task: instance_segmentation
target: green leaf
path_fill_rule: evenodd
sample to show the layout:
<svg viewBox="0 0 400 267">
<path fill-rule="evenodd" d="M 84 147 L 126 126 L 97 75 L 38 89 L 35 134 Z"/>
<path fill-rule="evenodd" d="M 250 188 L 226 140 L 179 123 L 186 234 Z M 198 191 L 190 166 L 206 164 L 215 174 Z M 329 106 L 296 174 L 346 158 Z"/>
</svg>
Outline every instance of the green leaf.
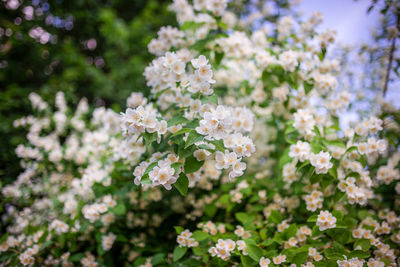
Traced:
<svg viewBox="0 0 400 267">
<path fill-rule="evenodd" d="M 292 160 L 293 159 L 289 157 L 289 152 L 290 148 L 289 147 L 285 149 L 280 159 L 279 160 L 279 164 L 278 162 L 279 169 L 282 169 L 284 165 L 291 162 Z"/>
<path fill-rule="evenodd" d="M 193 247 L 192 250 L 193 254 L 197 256 L 202 256 L 205 254 L 203 254 L 204 252 L 202 248 L 198 247 Z"/>
<path fill-rule="evenodd" d="M 251 258 L 247 256 L 241 255 L 241 263 L 242 263 L 244 267 L 251 267 L 253 266 L 253 262 Z"/>
<path fill-rule="evenodd" d="M 119 202 L 116 206 L 111 209 L 112 212 L 116 215 L 121 215 L 121 216 L 125 214 L 126 212 L 126 208 L 124 203 L 123 202 Z"/>
<path fill-rule="evenodd" d="M 322 52 L 318 54 L 318 56 L 321 62 L 322 61 L 323 61 L 325 57 L 327 51 L 326 48 L 322 48 L 321 51 Z"/>
<path fill-rule="evenodd" d="M 316 154 L 323 150 L 323 146 L 322 148 L 321 144 L 318 143 L 314 141 L 315 142 L 311 142 L 310 144 L 312 152 Z"/>
<path fill-rule="evenodd" d="M 152 265 L 157 265 L 161 263 L 164 263 L 165 262 L 164 257 L 165 259 L 165 254 L 163 253 L 159 253 L 153 256 L 151 261 Z"/>
<path fill-rule="evenodd" d="M 220 204 L 228 204 L 230 199 L 230 195 L 228 194 L 223 194 L 218 200 L 217 202 Z"/>
<path fill-rule="evenodd" d="M 122 234 L 118 234 L 116 240 L 119 242 L 129 242 L 129 239 L 125 236 Z"/>
<path fill-rule="evenodd" d="M 205 161 L 197 161 L 197 159 L 195 157 L 191 156 L 187 158 L 186 157 L 184 167 L 185 173 L 192 173 L 197 171 L 203 166 L 204 162 Z"/>
<path fill-rule="evenodd" d="M 209 103 L 218 105 L 218 96 L 215 94 L 207 96 L 203 95 L 201 98 L 201 102 L 204 104 L 209 104 Z"/>
<path fill-rule="evenodd" d="M 297 264 L 295 265 L 299 266 L 305 262 L 306 262 L 308 255 L 308 251 L 304 252 L 296 253 L 291 262 Z"/>
<path fill-rule="evenodd" d="M 170 136 L 172 137 L 183 134 L 190 132 L 192 129 L 190 128 L 183 128 L 181 129 L 172 135 Z"/>
<path fill-rule="evenodd" d="M 206 23 L 204 22 L 187 21 L 185 22 L 180 26 L 181 30 L 185 31 L 189 30 L 193 30 L 194 31 L 198 29 L 200 27 Z"/>
<path fill-rule="evenodd" d="M 362 250 L 365 251 L 369 250 L 371 246 L 371 244 L 369 240 L 365 239 L 357 239 L 353 246 L 355 250 L 357 247 L 361 247 Z"/>
<path fill-rule="evenodd" d="M 180 162 L 176 162 L 172 164 L 171 163 L 171 167 L 175 170 L 175 174 L 176 173 L 180 170 L 183 165 L 184 164 Z"/>
<path fill-rule="evenodd" d="M 327 262 L 319 261 L 317 262 L 313 262 L 314 266 L 317 267 L 325 267 L 329 264 Z M 335 264 L 334 266 L 336 266 Z"/>
<path fill-rule="evenodd" d="M 224 52 L 218 53 L 220 52 L 216 52 L 215 55 L 215 63 L 218 67 L 219 66 L 224 56 Z"/>
<path fill-rule="evenodd" d="M 318 226 L 316 225 L 315 224 L 312 230 L 312 237 L 315 237 L 322 234 L 322 232 L 320 231 Z"/>
<path fill-rule="evenodd" d="M 225 147 L 223 141 L 224 140 L 214 140 L 209 143 L 212 143 L 214 146 L 215 144 L 216 150 L 223 152 L 225 152 Z"/>
<path fill-rule="evenodd" d="M 192 236 L 195 240 L 199 242 L 204 240 L 208 238 L 209 237 L 208 233 L 207 233 L 203 231 L 197 230 L 195 231 L 194 231 Z"/>
<path fill-rule="evenodd" d="M 332 215 L 336 217 L 338 221 L 342 221 L 344 216 L 344 215 L 343 211 L 338 210 L 334 210 L 333 212 L 332 210 Z"/>
<path fill-rule="evenodd" d="M 349 153 L 353 151 L 358 151 L 358 148 L 356 146 L 352 146 L 348 148 L 345 152 L 345 154 Z"/>
<path fill-rule="evenodd" d="M 338 173 L 337 175 L 337 170 L 336 166 L 331 166 L 333 167 L 328 170 L 328 171 L 331 176 L 336 179 L 337 179 Z"/>
<path fill-rule="evenodd" d="M 320 182 L 322 189 L 324 189 L 328 186 L 332 184 L 334 182 L 334 178 L 332 176 L 328 175 L 323 175 L 321 180 Z"/>
<path fill-rule="evenodd" d="M 185 149 L 183 145 L 180 145 L 178 148 L 178 155 L 180 159 L 183 159 L 188 157 L 192 155 L 193 155 L 194 152 L 196 148 L 195 145 L 190 146 L 186 148 Z"/>
<path fill-rule="evenodd" d="M 268 232 L 266 228 L 264 228 L 260 231 L 259 235 L 260 233 L 260 237 L 264 240 L 266 240 L 268 236 L 267 235 Z M 271 239 L 267 240 L 268 241 Z"/>
<path fill-rule="evenodd" d="M 2 236 L 0 239 L 0 244 L 4 243 L 8 238 L 9 233 L 7 233 L 3 235 Z"/>
<path fill-rule="evenodd" d="M 303 85 L 306 95 L 313 89 L 314 85 L 315 84 L 311 83 L 305 81 L 304 83 L 303 81 Z"/>
<path fill-rule="evenodd" d="M 297 129 L 293 126 L 293 122 L 291 121 L 292 123 L 288 125 L 287 126 L 284 132 L 284 134 L 285 136 L 289 134 L 297 131 Z"/>
<path fill-rule="evenodd" d="M 150 164 L 149 165 L 146 169 L 144 173 L 144 175 L 147 174 L 154 169 L 154 167 L 158 165 L 158 161 L 154 161 L 156 162 L 153 162 Z"/>
<path fill-rule="evenodd" d="M 147 149 L 148 148 L 149 148 L 152 143 L 156 140 L 157 140 L 158 135 L 157 132 L 152 133 L 148 133 L 146 132 L 144 133 L 143 134 L 143 138 Z"/>
<path fill-rule="evenodd" d="M 220 28 L 224 30 L 228 30 L 229 29 L 228 25 L 221 20 L 218 20 L 218 23 L 217 23 Z"/>
<path fill-rule="evenodd" d="M 360 156 L 359 160 L 362 165 L 364 169 L 365 168 L 367 163 L 365 155 L 361 155 L 361 158 Z"/>
<path fill-rule="evenodd" d="M 204 138 L 204 136 L 200 134 L 197 133 L 196 130 L 191 130 L 186 141 L 185 145 L 185 149 L 195 143 L 203 140 Z"/>
<path fill-rule="evenodd" d="M 371 216 L 369 212 L 367 211 L 369 210 L 365 210 L 365 209 L 363 210 L 359 210 L 357 214 L 359 219 L 362 220 L 363 220 L 368 217 Z"/>
<path fill-rule="evenodd" d="M 355 228 L 358 224 L 358 221 L 354 218 L 349 216 L 345 216 L 347 217 L 344 217 L 343 222 L 347 227 L 349 229 Z"/>
<path fill-rule="evenodd" d="M 68 259 L 69 262 L 79 262 L 83 257 L 84 259 L 85 255 L 84 253 L 79 253 L 71 255 Z"/>
<path fill-rule="evenodd" d="M 144 174 L 146 175 L 143 175 L 140 181 L 141 184 L 143 185 L 148 184 L 152 184 L 152 181 L 150 179 L 148 174 Z"/>
<path fill-rule="evenodd" d="M 236 215 L 235 216 L 237 220 L 243 224 L 245 224 L 247 222 L 248 218 L 248 217 L 247 213 L 243 212 L 238 212 L 234 214 Z"/>
<path fill-rule="evenodd" d="M 260 259 L 263 255 L 263 250 L 257 246 L 253 244 L 248 244 L 246 241 L 247 250 L 248 254 L 251 258 L 257 262 L 259 262 Z"/>
<path fill-rule="evenodd" d="M 182 172 L 183 173 L 180 173 L 179 177 L 175 183 L 173 185 L 180 193 L 181 195 L 186 196 L 188 189 L 189 181 L 186 175 Z"/>
<path fill-rule="evenodd" d="M 282 232 L 284 235 L 286 240 L 287 240 L 292 237 L 296 235 L 297 231 L 297 226 L 296 224 L 292 224 Z"/>
<path fill-rule="evenodd" d="M 349 253 L 348 257 L 351 258 L 358 257 L 356 258 L 362 259 L 367 258 L 371 256 L 370 254 L 361 250 L 354 250 Z"/>
<path fill-rule="evenodd" d="M 326 249 L 325 252 L 325 257 L 330 260 L 343 260 L 346 258 L 343 255 L 343 254 L 336 252 L 329 252 L 328 254 L 329 249 Z"/>
<path fill-rule="evenodd" d="M 282 214 L 276 210 L 271 210 L 271 213 L 269 217 L 268 216 L 268 221 L 271 222 L 278 224 L 282 222 Z"/>
<path fill-rule="evenodd" d="M 174 230 L 175 229 L 177 234 L 179 235 L 180 234 L 184 231 L 184 228 L 180 226 L 174 226 Z"/>
<path fill-rule="evenodd" d="M 328 231 L 327 229 L 327 234 L 333 238 L 334 240 L 343 245 L 347 244 L 351 238 L 351 233 L 349 230 L 345 229 L 329 229 Z"/>
<path fill-rule="evenodd" d="M 182 258 L 185 254 L 187 250 L 187 247 L 181 247 L 177 246 L 177 248 L 176 246 L 173 252 L 173 260 L 174 262 L 177 261 Z"/>
<path fill-rule="evenodd" d="M 53 242 L 51 240 L 47 240 L 49 241 L 46 241 L 41 245 L 40 250 L 43 250 L 51 245 L 52 245 Z"/>
<path fill-rule="evenodd" d="M 345 142 L 344 144 L 342 141 L 336 140 L 328 141 L 330 140 L 323 140 L 322 143 L 323 141 L 324 145 L 328 147 L 329 146 L 334 146 L 342 148 L 346 148 Z"/>
<path fill-rule="evenodd" d="M 189 122 L 189 120 L 183 117 L 174 117 L 172 118 L 167 121 L 167 125 L 168 127 L 176 125 L 185 123 Z"/>
<path fill-rule="evenodd" d="M 217 211 L 217 206 L 214 204 L 207 204 L 204 208 L 205 214 L 209 217 L 213 217 Z"/>
</svg>

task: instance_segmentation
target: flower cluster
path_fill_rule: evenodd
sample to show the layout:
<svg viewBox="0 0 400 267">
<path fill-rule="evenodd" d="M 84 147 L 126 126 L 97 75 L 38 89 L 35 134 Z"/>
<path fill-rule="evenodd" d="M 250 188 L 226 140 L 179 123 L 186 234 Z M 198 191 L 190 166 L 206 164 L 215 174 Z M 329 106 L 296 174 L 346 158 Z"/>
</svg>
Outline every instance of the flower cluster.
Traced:
<svg viewBox="0 0 400 267">
<path fill-rule="evenodd" d="M 15 121 L 14 126 L 27 128 L 27 141 L 15 148 L 23 170 L 11 184 L 1 184 L 2 225 L 7 232 L 0 240 L 0 257 L 7 266 L 25 265 L 70 266 L 79 262 L 84 266 L 206 266 L 262 266 L 281 265 L 306 267 L 321 266 L 395 266 L 400 244 L 400 155 L 399 151 L 400 121 L 397 109 L 380 98 L 371 110 L 364 110 L 356 120 L 343 121 L 343 115 L 356 106 L 358 100 L 343 80 L 347 63 L 331 54 L 329 47 L 336 37 L 333 31 L 317 32 L 316 28 L 323 19 L 318 12 L 305 19 L 290 12 L 275 14 L 268 4 L 251 1 L 243 6 L 244 14 L 236 14 L 232 11 L 241 10 L 235 1 L 215 0 L 174 0 L 171 8 L 177 15 L 178 27 L 161 27 L 156 39 L 150 42 L 148 48 L 156 57 L 143 72 L 151 93 L 133 92 L 127 99 L 125 112 L 119 114 L 103 107 L 89 108 L 88 100 L 82 99 L 75 108 L 68 107 L 62 93 L 57 94 L 54 107 L 33 92 L 29 97 L 36 115 L 30 115 Z M 277 22 L 273 32 L 265 25 L 265 20 Z"/>
<path fill-rule="evenodd" d="M 337 219 L 328 211 L 321 211 L 318 216 L 317 222 L 316 224 L 319 228 L 320 231 L 324 231 L 328 229 L 335 228 Z"/>
<path fill-rule="evenodd" d="M 193 238 L 192 237 L 191 238 L 192 234 L 188 229 L 185 229 L 181 234 L 177 236 L 177 241 L 180 246 L 189 247 L 196 247 L 199 245 L 197 241 Z"/>
<path fill-rule="evenodd" d="M 128 135 L 138 135 L 144 133 L 146 130 L 148 133 L 152 133 L 156 132 L 160 134 L 164 134 L 167 129 L 167 122 L 164 120 L 161 121 L 157 120 L 157 112 L 149 105 L 144 107 L 140 106 L 135 109 L 128 108 L 125 114 L 122 114 L 121 122 L 121 126 L 124 133 Z"/>
<path fill-rule="evenodd" d="M 236 245 L 236 244 L 233 240 L 229 239 L 223 240 L 225 239 L 218 239 L 218 241 L 215 247 L 211 247 L 209 250 L 209 252 L 213 257 L 216 256 L 224 260 L 228 260 L 230 258 L 231 254 L 231 252 L 235 249 Z"/>
</svg>

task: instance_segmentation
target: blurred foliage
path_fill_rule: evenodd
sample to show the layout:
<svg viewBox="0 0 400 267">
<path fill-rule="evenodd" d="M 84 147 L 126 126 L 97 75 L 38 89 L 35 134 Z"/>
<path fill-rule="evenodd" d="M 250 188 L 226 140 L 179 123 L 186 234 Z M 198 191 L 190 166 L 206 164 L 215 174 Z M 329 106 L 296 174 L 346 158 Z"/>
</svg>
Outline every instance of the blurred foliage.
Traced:
<svg viewBox="0 0 400 267">
<path fill-rule="evenodd" d="M 0 30 L 4 31 L 0 39 L 0 131 L 1 145 L 0 178 L 10 180 L 17 176 L 20 171 L 19 164 L 14 152 L 15 147 L 23 140 L 23 133 L 13 128 L 13 120 L 31 113 L 28 97 L 30 92 L 37 92 L 46 100 L 54 99 L 55 93 L 61 90 L 72 103 L 76 103 L 83 96 L 96 105 L 112 106 L 116 111 L 125 106 L 125 100 L 133 90 L 146 92 L 145 80 L 142 74 L 146 65 L 152 58 L 147 49 L 148 42 L 155 37 L 158 30 L 162 25 L 176 25 L 175 18 L 167 9 L 169 2 L 158 0 L 125 1 L 121 0 L 98 1 L 92 0 L 65 1 L 61 0 L 48 2 L 41 0 L 25 2 L 16 9 L 7 8 L 7 1 L 0 3 Z M 29 36 L 30 30 L 38 26 L 53 35 L 53 40 L 46 43 L 41 43 Z M 26 6 L 35 8 L 35 16 L 29 21 L 24 13 Z M 73 21 L 73 29 L 60 26 L 59 20 Z M 96 41 L 95 49 L 88 49 L 86 42 L 92 38 Z M 6 29 L 12 34 L 6 36 Z M 49 16 L 53 22 L 49 23 Z"/>
</svg>

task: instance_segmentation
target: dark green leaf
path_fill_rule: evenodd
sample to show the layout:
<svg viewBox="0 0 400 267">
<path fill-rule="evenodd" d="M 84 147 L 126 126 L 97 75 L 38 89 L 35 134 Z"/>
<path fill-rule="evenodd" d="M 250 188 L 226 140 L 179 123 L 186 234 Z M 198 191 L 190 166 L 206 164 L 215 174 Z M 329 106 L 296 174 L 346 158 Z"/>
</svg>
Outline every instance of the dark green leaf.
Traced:
<svg viewBox="0 0 400 267">
<path fill-rule="evenodd" d="M 182 258 L 185 254 L 187 250 L 187 247 L 181 247 L 177 246 L 177 248 L 176 246 L 173 252 L 173 260 L 174 262 L 177 261 Z"/>
<path fill-rule="evenodd" d="M 189 120 L 183 117 L 174 117 L 172 118 L 167 121 L 167 125 L 168 127 L 176 125 L 185 123 L 189 122 Z"/>
<path fill-rule="evenodd" d="M 84 253 L 79 253 L 71 255 L 68 259 L 69 262 L 79 262 L 83 257 L 84 259 L 85 255 Z"/>
<path fill-rule="evenodd" d="M 181 195 L 186 196 L 188 189 L 189 182 L 187 177 L 183 172 L 181 173 L 180 174 L 178 180 L 172 185 L 179 191 Z"/>
<path fill-rule="evenodd" d="M 152 265 L 157 265 L 161 263 L 164 263 L 165 262 L 164 257 L 165 259 L 165 254 L 163 253 L 159 253 L 153 256 L 151 261 Z"/>
<path fill-rule="evenodd" d="M 261 257 L 263 256 L 263 250 L 257 246 L 252 244 L 248 244 L 246 241 L 248 255 L 254 260 L 257 262 L 259 262 Z"/>
<path fill-rule="evenodd" d="M 184 228 L 180 226 L 174 226 L 174 228 L 176 231 L 176 232 L 178 235 L 181 234 L 182 231 L 183 233 L 184 229 Z"/>
<path fill-rule="evenodd" d="M 208 238 L 209 237 L 208 233 L 207 233 L 203 231 L 197 230 L 195 231 L 194 231 L 192 236 L 195 240 L 199 242 L 204 240 Z"/>
<path fill-rule="evenodd" d="M 349 258 L 353 258 L 356 257 L 360 259 L 362 259 L 367 258 L 371 256 L 370 254 L 361 250 L 354 250 L 349 253 Z"/>
<path fill-rule="evenodd" d="M 172 137 L 183 134 L 190 132 L 192 129 L 190 128 L 183 128 L 181 129 L 175 133 L 170 137 Z"/>
<path fill-rule="evenodd" d="M 195 157 L 191 156 L 187 158 L 186 157 L 184 167 L 185 173 L 192 173 L 197 171 L 203 166 L 204 162 L 205 161 L 197 161 L 197 159 Z"/>
<path fill-rule="evenodd" d="M 204 138 L 204 136 L 200 134 L 197 133 L 196 130 L 191 130 L 186 141 L 185 145 L 185 149 L 195 143 L 203 140 Z"/>
<path fill-rule="evenodd" d="M 268 216 L 268 221 L 273 223 L 278 224 L 282 222 L 282 215 L 279 211 L 275 210 L 271 210 L 271 213 L 269 217 Z"/>
<path fill-rule="evenodd" d="M 224 52 L 218 53 L 220 52 L 216 52 L 215 55 L 215 63 L 218 67 L 219 66 L 224 56 Z"/>
<path fill-rule="evenodd" d="M 121 215 L 121 216 L 125 214 L 126 212 L 126 208 L 124 203 L 123 202 L 119 202 L 116 206 L 111 209 L 112 212 L 117 215 Z"/>
</svg>

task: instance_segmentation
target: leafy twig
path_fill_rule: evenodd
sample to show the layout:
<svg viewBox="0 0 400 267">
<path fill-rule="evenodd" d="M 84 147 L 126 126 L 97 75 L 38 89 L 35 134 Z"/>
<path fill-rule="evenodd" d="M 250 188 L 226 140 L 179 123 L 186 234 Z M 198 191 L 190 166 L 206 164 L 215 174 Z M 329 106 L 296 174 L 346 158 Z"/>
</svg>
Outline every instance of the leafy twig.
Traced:
<svg viewBox="0 0 400 267">
<path fill-rule="evenodd" d="M 390 75 L 391 70 L 392 66 L 393 59 L 393 55 L 395 51 L 396 46 L 396 42 L 397 36 L 393 36 L 391 45 L 389 53 L 389 60 L 386 72 L 385 81 L 383 91 L 383 96 L 384 98 L 387 91 Z M 397 19 L 396 24 L 397 30 L 400 26 L 400 14 L 397 14 Z"/>
</svg>

